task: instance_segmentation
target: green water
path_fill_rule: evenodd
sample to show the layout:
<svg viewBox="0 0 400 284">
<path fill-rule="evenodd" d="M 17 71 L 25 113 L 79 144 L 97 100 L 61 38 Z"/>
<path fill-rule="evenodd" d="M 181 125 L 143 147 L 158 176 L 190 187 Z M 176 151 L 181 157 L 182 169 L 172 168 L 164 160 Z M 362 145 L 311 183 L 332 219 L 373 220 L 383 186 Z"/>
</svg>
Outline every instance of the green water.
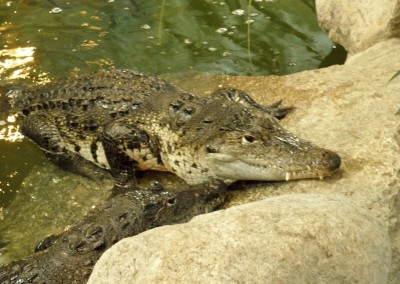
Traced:
<svg viewBox="0 0 400 284">
<path fill-rule="evenodd" d="M 200 0 L 196 1 L 168 0 L 153 1 L 143 0 L 108 0 L 46 1 L 32 0 L 6 1 L 0 0 L 0 94 L 2 84 L 42 83 L 70 75 L 111 67 L 135 69 L 158 74 L 197 71 L 218 74 L 243 75 L 282 75 L 344 62 L 345 53 L 341 47 L 334 44 L 318 27 L 313 0 L 288 0 L 218 1 Z M 38 216 L 30 206 L 26 213 L 23 201 L 10 207 L 11 202 L 20 196 L 27 195 L 24 202 L 37 196 L 25 191 L 35 184 L 35 177 L 42 166 L 44 175 L 53 171 L 40 151 L 29 142 L 14 135 L 15 129 L 12 122 L 6 122 L 7 116 L 0 108 L 0 220 L 17 212 Z M 46 183 L 40 184 L 41 179 L 36 179 L 40 189 L 46 191 L 46 202 L 52 202 L 53 190 L 57 190 L 58 184 L 52 185 L 52 179 L 45 179 Z M 29 221 L 20 224 L 15 221 L 14 227 L 25 226 Z M 57 205 L 53 212 L 46 212 L 47 216 L 56 213 Z"/>
<path fill-rule="evenodd" d="M 136 69 L 159 74 L 168 72 L 184 72 L 189 70 L 238 75 L 253 75 L 286 74 L 308 69 L 315 69 L 332 50 L 334 45 L 318 26 L 314 10 L 313 0 L 293 1 L 289 0 L 263 1 L 258 0 L 248 1 L 209 1 L 205 0 L 191 1 L 176 0 L 152 1 L 84 1 L 0 1 L 0 28 L 1 36 L 0 47 L 3 51 L 2 61 L 14 55 L 12 50 L 16 48 L 31 48 L 33 60 L 26 62 L 21 74 L 39 80 L 64 76 L 71 73 L 84 72 L 112 66 Z M 0 72 L 3 78 L 16 77 L 15 71 L 21 70 L 21 65 L 11 68 L 2 68 Z M 11 55 L 4 52 L 11 50 Z"/>
</svg>

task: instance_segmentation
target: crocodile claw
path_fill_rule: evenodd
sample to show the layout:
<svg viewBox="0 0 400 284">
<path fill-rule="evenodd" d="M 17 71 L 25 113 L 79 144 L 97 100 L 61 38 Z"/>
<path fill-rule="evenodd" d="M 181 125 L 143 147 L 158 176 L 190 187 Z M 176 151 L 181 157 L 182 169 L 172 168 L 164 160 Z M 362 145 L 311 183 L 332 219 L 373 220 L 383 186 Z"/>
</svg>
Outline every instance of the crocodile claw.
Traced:
<svg viewBox="0 0 400 284">
<path fill-rule="evenodd" d="M 294 109 L 296 108 L 292 106 L 284 107 L 282 105 L 283 100 L 280 100 L 266 107 L 263 109 L 271 115 L 278 119 L 283 119 L 288 113 Z"/>
</svg>

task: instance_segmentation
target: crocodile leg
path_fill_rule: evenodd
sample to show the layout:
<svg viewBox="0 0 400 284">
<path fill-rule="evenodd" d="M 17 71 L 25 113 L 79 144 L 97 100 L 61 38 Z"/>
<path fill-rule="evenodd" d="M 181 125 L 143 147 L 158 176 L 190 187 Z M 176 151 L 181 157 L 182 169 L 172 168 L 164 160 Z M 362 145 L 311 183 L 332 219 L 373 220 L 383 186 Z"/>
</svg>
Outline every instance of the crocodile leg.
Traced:
<svg viewBox="0 0 400 284">
<path fill-rule="evenodd" d="M 48 152 L 46 154 L 47 158 L 52 162 L 57 165 L 61 168 L 67 171 L 84 176 L 96 182 L 101 182 L 108 179 L 111 179 L 110 172 L 107 170 L 99 167 L 93 163 L 83 158 L 79 155 L 70 151 L 66 150 L 65 154 L 61 155 L 59 154 L 55 154 Z"/>
<path fill-rule="evenodd" d="M 274 116 L 275 118 L 280 119 L 284 118 L 294 107 L 281 107 L 282 100 L 278 101 L 274 103 L 269 106 L 263 106 L 259 104 L 253 99 L 245 92 L 241 90 L 232 88 L 223 88 L 215 91 L 211 96 L 218 96 L 222 98 L 227 99 L 231 101 L 234 101 L 243 105 L 246 107 L 254 107 L 264 111 L 270 115 Z"/>
<path fill-rule="evenodd" d="M 33 114 L 23 120 L 21 127 L 21 132 L 23 134 L 34 142 L 43 150 L 47 153 L 50 153 L 54 155 L 61 155 L 66 152 L 66 148 L 63 139 L 60 134 L 56 125 L 55 125 L 46 117 L 42 115 L 38 114 Z"/>
<path fill-rule="evenodd" d="M 139 170 L 139 162 L 141 149 L 149 149 L 149 139 L 147 133 L 136 128 L 133 122 L 128 119 L 121 119 L 113 122 L 105 127 L 102 142 L 107 160 L 109 164 L 112 175 L 115 181 L 114 188 L 116 192 L 131 189 L 138 189 L 136 177 L 136 171 Z"/>
<path fill-rule="evenodd" d="M 82 175 L 96 181 L 101 181 L 109 177 L 109 173 L 104 169 L 100 168 L 91 162 L 83 158 L 77 154 L 67 150 L 63 139 L 57 127 L 49 119 L 38 114 L 32 114 L 24 120 L 21 126 L 21 132 L 39 146 L 45 153 L 48 159 L 65 170 Z"/>
</svg>

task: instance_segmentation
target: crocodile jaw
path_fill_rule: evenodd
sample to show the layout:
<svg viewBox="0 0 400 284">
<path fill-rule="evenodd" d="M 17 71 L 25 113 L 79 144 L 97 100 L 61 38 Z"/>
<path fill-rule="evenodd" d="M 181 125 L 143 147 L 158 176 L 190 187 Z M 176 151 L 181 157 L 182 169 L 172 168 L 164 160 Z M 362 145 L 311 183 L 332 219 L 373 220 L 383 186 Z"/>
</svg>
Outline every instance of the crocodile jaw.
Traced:
<svg viewBox="0 0 400 284">
<path fill-rule="evenodd" d="M 253 180 L 274 181 L 304 179 L 312 179 L 317 178 L 322 179 L 332 175 L 340 166 L 340 157 L 333 152 L 319 148 L 318 150 L 327 152 L 326 159 L 311 160 L 307 161 L 303 160 L 302 163 L 296 164 L 296 160 L 294 156 L 292 159 L 282 159 L 286 162 L 279 162 L 283 160 L 276 159 L 272 159 L 269 163 L 267 159 L 262 160 L 256 159 L 240 158 L 230 155 L 219 153 L 208 154 L 205 160 L 208 167 L 213 174 L 218 177 L 226 180 L 230 180 L 234 181 L 239 180 Z"/>
</svg>

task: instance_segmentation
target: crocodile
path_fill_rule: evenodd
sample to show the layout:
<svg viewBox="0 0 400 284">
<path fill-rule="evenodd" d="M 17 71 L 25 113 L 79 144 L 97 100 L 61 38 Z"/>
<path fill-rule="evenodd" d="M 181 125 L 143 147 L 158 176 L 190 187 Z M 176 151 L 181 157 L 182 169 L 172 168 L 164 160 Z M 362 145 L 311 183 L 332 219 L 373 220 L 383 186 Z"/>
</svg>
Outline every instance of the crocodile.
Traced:
<svg viewBox="0 0 400 284">
<path fill-rule="evenodd" d="M 192 186 L 219 179 L 227 184 L 239 180 L 286 180 L 310 178 L 323 178 L 329 176 L 340 167 L 340 157 L 335 153 L 298 138 L 280 126 L 278 119 L 283 117 L 291 109 L 282 107 L 279 102 L 267 107 L 257 104 L 245 91 L 229 88 L 218 89 L 210 97 L 200 97 L 184 91 L 172 84 L 155 76 L 130 70 L 113 69 L 98 71 L 88 75 L 82 75 L 44 85 L 11 91 L 8 95 L 14 108 L 18 113 L 22 133 L 44 150 L 50 160 L 70 170 L 94 179 L 101 177 L 103 169 L 110 171 L 115 181 L 115 191 L 137 188 L 136 172 L 145 170 L 168 171 L 174 173 Z"/>
<path fill-rule="evenodd" d="M 171 190 L 151 191 L 138 189 L 119 193 L 108 200 L 101 206 L 89 213 L 79 223 L 60 235 L 46 239 L 39 244 L 38 252 L 24 259 L 15 261 L 0 267 L 0 283 L 52 283 L 57 284 L 76 283 L 86 283 L 95 264 L 104 251 L 123 238 L 135 235 L 146 230 L 163 225 L 186 221 L 196 215 L 208 212 L 213 210 L 224 201 L 226 186 L 222 183 L 211 183 L 204 186 L 196 186 L 189 188 L 182 186 L 181 190 Z M 43 244 L 50 239 L 50 244 Z"/>
</svg>

